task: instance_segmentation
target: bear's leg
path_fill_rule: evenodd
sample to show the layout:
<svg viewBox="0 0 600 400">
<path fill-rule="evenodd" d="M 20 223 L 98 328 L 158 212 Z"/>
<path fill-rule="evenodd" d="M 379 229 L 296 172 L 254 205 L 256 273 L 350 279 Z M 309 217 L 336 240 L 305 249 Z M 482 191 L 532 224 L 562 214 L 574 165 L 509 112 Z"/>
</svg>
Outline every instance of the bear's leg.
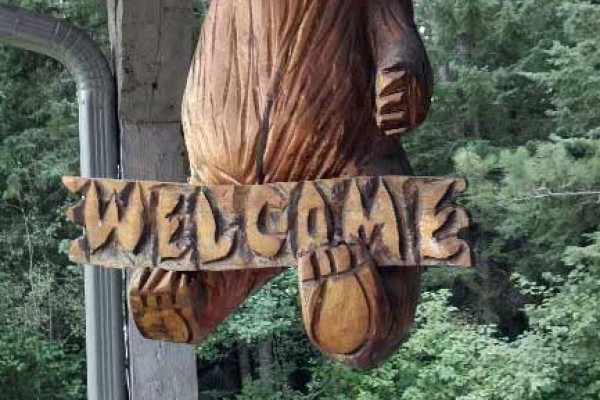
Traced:
<svg viewBox="0 0 600 400">
<path fill-rule="evenodd" d="M 157 269 L 140 269 L 133 272 L 129 287 L 129 298 L 131 311 L 136 325 L 144 337 L 150 339 L 167 341 L 179 343 L 196 344 L 200 343 L 251 295 L 280 273 L 280 269 L 267 269 L 258 271 L 196 272 L 176 272 Z"/>
<path fill-rule="evenodd" d="M 359 369 L 369 369 L 387 360 L 398 347 L 407 334 L 412 324 L 420 289 L 420 268 L 386 268 L 383 272 L 379 270 L 365 248 L 360 246 L 342 244 L 331 248 L 323 248 L 303 256 L 299 260 L 299 277 L 303 317 L 306 330 L 310 338 L 321 351 L 331 358 Z"/>
</svg>

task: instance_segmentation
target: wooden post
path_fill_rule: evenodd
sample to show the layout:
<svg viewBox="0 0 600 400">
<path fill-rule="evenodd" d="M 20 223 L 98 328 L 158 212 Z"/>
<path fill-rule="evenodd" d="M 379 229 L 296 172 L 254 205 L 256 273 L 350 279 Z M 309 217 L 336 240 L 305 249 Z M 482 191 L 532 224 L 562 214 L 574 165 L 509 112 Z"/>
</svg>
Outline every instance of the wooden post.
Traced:
<svg viewBox="0 0 600 400">
<path fill-rule="evenodd" d="M 181 127 L 180 106 L 195 42 L 194 36 L 196 21 L 193 12 L 192 0 L 107 0 L 110 36 L 118 87 L 119 113 L 121 136 L 121 165 L 123 178 L 185 182 L 187 175 L 185 151 Z M 148 400 L 157 399 L 198 399 L 195 355 L 191 346 L 173 344 L 146 340 L 141 335 L 131 320 L 129 326 L 129 358 L 131 398 Z"/>
</svg>

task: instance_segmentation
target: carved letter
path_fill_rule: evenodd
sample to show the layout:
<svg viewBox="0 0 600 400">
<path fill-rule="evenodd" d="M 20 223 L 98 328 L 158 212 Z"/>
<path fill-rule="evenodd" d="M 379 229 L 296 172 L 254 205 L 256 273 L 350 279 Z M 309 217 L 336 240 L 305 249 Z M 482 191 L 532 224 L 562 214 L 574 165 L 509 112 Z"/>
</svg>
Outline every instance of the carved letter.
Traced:
<svg viewBox="0 0 600 400">
<path fill-rule="evenodd" d="M 101 216 L 101 197 L 98 192 L 99 183 L 92 182 L 86 194 L 86 199 L 84 207 L 84 211 L 85 225 L 89 246 L 92 253 L 96 251 L 106 244 L 114 230 L 118 224 L 118 211 L 114 195 L 112 196 L 105 212 Z"/>
<path fill-rule="evenodd" d="M 457 237 L 459 231 L 469 226 L 469 217 L 464 209 L 449 204 L 441 210 L 438 210 L 442 201 L 446 198 L 454 199 L 458 193 L 464 191 L 465 187 L 464 181 L 453 182 L 449 184 L 444 181 L 436 181 L 420 187 L 418 218 L 421 260 L 434 259 L 438 265 L 443 261 L 457 265 L 472 265 L 471 253 L 467 244 Z"/>
<path fill-rule="evenodd" d="M 314 183 L 307 183 L 303 186 L 297 209 L 297 235 L 298 253 L 302 254 L 311 251 L 328 244 L 330 236 L 328 220 L 328 210 L 323 198 L 317 189 Z"/>
<path fill-rule="evenodd" d="M 196 208 L 196 226 L 198 245 L 199 258 L 202 263 L 207 263 L 220 260 L 228 256 L 232 250 L 236 228 L 232 228 L 227 231 L 219 238 L 218 235 L 216 216 L 206 196 L 204 189 L 199 193 Z"/>
<path fill-rule="evenodd" d="M 289 267 L 295 263 L 297 258 L 314 251 L 339 244 L 338 238 L 349 245 L 363 242 L 378 268 L 393 266 L 441 265 L 472 266 L 470 247 L 457 234 L 469 225 L 468 213 L 456 203 L 456 198 L 464 191 L 466 183 L 459 179 L 387 177 L 383 178 L 351 178 L 299 183 L 282 183 L 243 187 L 225 186 L 200 186 L 151 182 L 128 182 L 67 178 L 65 184 L 73 191 L 85 197 L 83 201 L 67 212 L 70 219 L 86 228 L 86 234 L 74 242 L 70 250 L 71 260 L 78 263 L 120 268 L 158 268 L 175 271 L 211 270 L 216 271 Z M 242 226 L 246 230 L 238 235 L 237 229 Z"/>
<path fill-rule="evenodd" d="M 383 251 L 387 258 L 394 258 L 401 262 L 400 241 L 400 231 L 391 195 L 381 180 L 369 211 L 365 208 L 357 181 L 353 181 L 350 187 L 343 213 L 343 233 L 347 241 L 354 242 L 359 239 L 369 246 L 376 259 Z"/>
<path fill-rule="evenodd" d="M 270 258 L 277 256 L 281 249 L 287 236 L 288 226 L 286 211 L 287 202 L 273 186 L 256 186 L 251 189 L 248 197 L 246 209 L 246 234 L 248 245 L 253 251 L 262 256 Z"/>
<path fill-rule="evenodd" d="M 128 251 L 134 252 L 142 237 L 144 229 L 144 203 L 142 189 L 139 183 L 135 183 L 132 192 L 129 197 L 127 206 L 123 211 L 124 215 L 119 225 L 118 232 L 118 236 L 121 249 Z"/>
<path fill-rule="evenodd" d="M 158 247 L 158 254 L 161 260 L 168 259 L 179 258 L 185 253 L 186 249 L 179 246 L 177 238 L 183 229 L 183 222 L 185 217 L 177 214 L 177 209 L 180 207 L 183 200 L 182 196 L 178 193 L 166 190 L 160 190 L 158 194 L 158 207 L 156 211 L 157 219 Z"/>
</svg>

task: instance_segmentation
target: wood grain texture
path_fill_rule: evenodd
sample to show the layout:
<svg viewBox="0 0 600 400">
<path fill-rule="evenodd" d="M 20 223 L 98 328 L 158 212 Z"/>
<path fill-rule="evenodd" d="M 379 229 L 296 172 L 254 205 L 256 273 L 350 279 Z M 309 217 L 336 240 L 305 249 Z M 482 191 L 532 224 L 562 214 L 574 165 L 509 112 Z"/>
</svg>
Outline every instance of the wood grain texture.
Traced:
<svg viewBox="0 0 600 400">
<path fill-rule="evenodd" d="M 295 266 L 299 256 L 313 253 L 340 243 L 364 244 L 377 266 L 410 267 L 428 265 L 445 265 L 472 266 L 470 247 L 458 235 L 469 226 L 469 217 L 464 209 L 455 203 L 456 198 L 466 188 L 463 180 L 450 178 L 444 179 L 390 176 L 373 178 L 362 177 L 309 182 L 243 186 L 206 186 L 166 183 L 64 178 L 65 185 L 73 192 L 83 196 L 83 201 L 69 210 L 69 218 L 85 228 L 85 235 L 73 242 L 70 253 L 71 261 L 117 268 L 156 268 L 173 271 L 212 271 L 243 270 Z"/>
<path fill-rule="evenodd" d="M 259 287 L 282 271 L 271 266 L 296 265 L 313 266 L 300 268 L 303 311 L 308 334 L 316 345 L 328 356 L 359 368 L 371 367 L 387 358 L 397 347 L 411 325 L 418 296 L 421 271 L 419 266 L 447 262 L 470 265 L 468 247 L 455 236 L 467 223 L 464 212 L 452 205 L 453 197 L 462 190 L 461 182 L 450 180 L 436 188 L 441 181 L 404 178 L 390 183 L 387 179 L 362 178 L 334 183 L 282 184 L 257 188 L 214 186 L 204 192 L 197 188 L 152 196 L 143 186 L 115 187 L 101 182 L 97 195 L 100 203 L 94 241 L 95 251 L 85 241 L 73 247 L 76 258 L 119 259 L 127 265 L 157 266 L 175 271 L 156 269 L 142 273 L 130 290 L 136 322 L 149 337 L 188 342 L 201 340 Z M 394 138 L 419 125 L 428 112 L 432 88 L 431 70 L 414 22 L 411 0 L 213 0 L 194 56 L 183 101 L 183 125 L 194 185 L 249 185 L 365 176 L 410 175 L 410 165 Z M 148 116 L 163 104 L 159 99 L 141 107 L 123 104 L 133 118 Z M 132 211 L 128 207 L 136 204 L 136 193 L 142 193 L 144 206 Z M 164 87 L 161 80 L 142 79 L 153 89 Z M 148 55 L 171 53 L 160 44 Z M 142 237 L 136 215 L 145 214 Z M 84 211 L 73 211 L 73 216 L 86 223 Z M 154 90 L 137 93 L 154 100 Z M 194 224 L 198 209 L 205 223 Z M 141 78 L 150 74 L 134 65 Z M 124 92 L 128 82 L 119 81 Z"/>
<path fill-rule="evenodd" d="M 401 0 L 233 0 L 212 2 L 188 80 L 183 106 L 186 142 L 195 179 L 205 184 L 278 182 L 311 180 L 361 174 L 355 172 L 374 160 L 390 153 L 395 142 L 381 133 L 378 122 L 384 132 L 393 135 L 417 126 L 423 119 L 428 109 L 431 90 L 431 70 L 413 20 L 411 1 Z"/>
<path fill-rule="evenodd" d="M 163 269 L 135 269 L 133 273 L 129 291 L 131 312 L 136 324 L 143 335 L 151 339 L 188 344 L 198 344 L 205 340 L 217 327 L 249 297 L 270 280 L 279 274 L 279 269 L 263 269 L 257 273 L 253 270 L 241 271 L 187 273 L 183 272 L 167 271 Z"/>
<path fill-rule="evenodd" d="M 65 186 L 85 199 L 69 211 L 69 217 L 86 228 L 86 235 L 72 243 L 71 256 L 74 261 L 116 267 L 147 267 L 135 270 L 130 289 L 130 303 L 133 317 L 142 334 L 155 339 L 183 343 L 200 343 L 251 295 L 280 272 L 280 266 L 298 267 L 303 317 L 309 338 L 329 357 L 360 369 L 371 368 L 386 360 L 405 337 L 411 324 L 419 294 L 421 265 L 472 265 L 470 248 L 458 235 L 469 226 L 468 213 L 454 202 L 466 186 L 463 180 L 391 176 L 338 179 L 309 182 L 243 186 L 206 186 L 165 183 L 64 178 Z"/>
<path fill-rule="evenodd" d="M 386 360 L 404 338 L 410 326 L 419 294 L 419 284 L 417 279 L 421 272 L 419 268 L 395 269 L 379 269 L 364 246 L 343 244 L 338 246 L 324 248 L 300 259 L 299 272 L 302 310 L 305 327 L 310 339 L 327 355 L 333 359 L 360 369 L 371 368 Z"/>
<path fill-rule="evenodd" d="M 212 185 L 310 181 L 342 177 L 396 175 L 407 175 L 411 173 L 408 161 L 394 138 L 415 127 L 424 119 L 428 110 L 432 88 L 431 69 L 413 20 L 412 1 L 406 0 L 212 0 L 189 75 L 183 105 L 183 119 L 193 183 Z M 395 331 L 378 332 L 384 339 L 361 354 L 381 352 L 378 361 L 382 360 L 394 350 L 412 322 L 412 314 L 404 312 L 405 308 L 414 310 L 421 272 L 390 274 L 389 280 L 399 285 L 397 291 L 406 295 L 396 309 L 389 311 L 388 324 Z M 309 233 L 301 235 L 295 245 L 310 252 L 330 238 L 328 218 L 318 193 L 309 186 L 297 207 L 300 223 L 295 229 Z M 283 231 L 295 228 L 273 217 L 270 227 L 252 226 L 250 243 L 261 257 L 268 257 L 286 248 Z M 359 367 L 372 366 L 369 355 L 341 360 Z M 277 200 L 265 213 L 281 213 L 284 202 Z M 373 235 L 379 216 L 373 215 L 373 224 L 367 224 L 367 234 Z M 231 272 L 223 278 L 236 280 L 238 272 Z M 391 243 L 394 239 L 389 229 L 383 235 Z M 389 200 L 383 195 L 376 200 L 385 206 Z M 258 283 L 263 277 L 256 271 Z M 350 219 L 348 229 L 354 228 Z"/>
</svg>

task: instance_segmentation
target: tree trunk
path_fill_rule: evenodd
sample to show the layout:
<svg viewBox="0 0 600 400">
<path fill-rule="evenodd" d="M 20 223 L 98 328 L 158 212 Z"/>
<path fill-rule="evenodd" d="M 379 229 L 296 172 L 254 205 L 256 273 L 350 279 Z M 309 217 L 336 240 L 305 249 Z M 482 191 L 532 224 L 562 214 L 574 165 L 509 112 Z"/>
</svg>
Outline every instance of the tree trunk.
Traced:
<svg viewBox="0 0 600 400">
<path fill-rule="evenodd" d="M 250 352 L 246 344 L 240 343 L 239 342 L 237 350 L 238 354 L 239 372 L 242 386 L 243 386 L 252 380 L 252 367 L 250 355 Z"/>
<path fill-rule="evenodd" d="M 273 368 L 274 359 L 273 346 L 273 340 L 269 338 L 262 341 L 258 346 L 258 370 L 260 378 L 266 383 L 270 385 L 269 377 Z"/>
</svg>

